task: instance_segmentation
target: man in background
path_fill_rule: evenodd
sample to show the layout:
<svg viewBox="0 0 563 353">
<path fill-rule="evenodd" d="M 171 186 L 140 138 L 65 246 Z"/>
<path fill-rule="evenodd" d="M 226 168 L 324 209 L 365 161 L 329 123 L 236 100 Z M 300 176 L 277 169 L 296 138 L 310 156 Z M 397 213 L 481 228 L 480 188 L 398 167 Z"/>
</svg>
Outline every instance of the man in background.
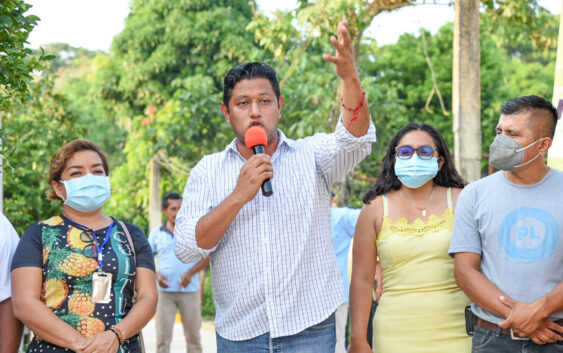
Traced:
<svg viewBox="0 0 563 353">
<path fill-rule="evenodd" d="M 202 353 L 200 336 L 201 318 L 201 301 L 199 279 L 199 272 L 207 267 L 210 259 L 205 258 L 198 262 L 186 263 L 180 262 L 174 254 L 174 231 L 177 213 L 180 208 L 182 196 L 176 192 L 170 192 L 163 197 L 162 211 L 166 218 L 166 223 L 152 230 L 149 237 L 149 242 L 157 261 L 157 271 L 156 276 L 158 284 L 159 295 L 156 316 L 157 353 L 169 353 L 176 313 L 179 308 L 186 341 L 189 353 Z"/>
<path fill-rule="evenodd" d="M 332 205 L 331 212 L 331 222 L 332 234 L 338 266 L 345 292 L 346 301 L 340 305 L 336 311 L 335 319 L 336 321 L 336 342 L 335 353 L 345 353 L 347 350 L 347 328 L 349 313 L 349 290 L 350 282 L 348 272 L 348 256 L 351 242 L 353 238 L 356 224 L 361 209 L 356 209 L 348 207 L 338 207 L 338 201 L 337 197 L 333 191 L 331 191 L 331 201 Z"/>
</svg>

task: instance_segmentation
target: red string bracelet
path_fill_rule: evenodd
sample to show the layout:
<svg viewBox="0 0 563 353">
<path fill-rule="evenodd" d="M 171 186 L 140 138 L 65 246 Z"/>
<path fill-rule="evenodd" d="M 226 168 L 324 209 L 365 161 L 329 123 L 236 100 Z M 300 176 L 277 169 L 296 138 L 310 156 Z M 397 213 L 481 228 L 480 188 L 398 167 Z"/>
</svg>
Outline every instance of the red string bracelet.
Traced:
<svg viewBox="0 0 563 353">
<path fill-rule="evenodd" d="M 358 106 L 354 109 L 348 107 L 343 103 L 343 99 L 341 96 L 341 104 L 343 108 L 349 111 L 353 111 L 353 116 L 346 129 L 349 130 L 349 128 L 352 122 L 357 119 L 359 112 L 362 107 L 364 103 L 365 95 L 365 90 L 363 86 L 361 87 L 362 93 L 362 99 Z"/>
</svg>

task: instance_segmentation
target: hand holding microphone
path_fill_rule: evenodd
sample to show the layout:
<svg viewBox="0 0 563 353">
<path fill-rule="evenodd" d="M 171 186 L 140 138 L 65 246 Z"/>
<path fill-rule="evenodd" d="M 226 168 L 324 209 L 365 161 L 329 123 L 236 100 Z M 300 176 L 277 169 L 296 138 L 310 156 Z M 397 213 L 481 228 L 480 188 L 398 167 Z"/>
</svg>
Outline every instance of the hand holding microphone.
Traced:
<svg viewBox="0 0 563 353">
<path fill-rule="evenodd" d="M 265 131 L 262 127 L 258 126 L 251 126 L 247 131 L 245 135 L 245 143 L 247 148 L 253 150 L 255 155 L 260 154 L 264 154 L 267 143 L 267 136 Z M 268 178 L 263 181 L 261 186 L 263 195 L 268 197 L 272 195 L 273 191 L 271 183 L 271 180 Z"/>
</svg>

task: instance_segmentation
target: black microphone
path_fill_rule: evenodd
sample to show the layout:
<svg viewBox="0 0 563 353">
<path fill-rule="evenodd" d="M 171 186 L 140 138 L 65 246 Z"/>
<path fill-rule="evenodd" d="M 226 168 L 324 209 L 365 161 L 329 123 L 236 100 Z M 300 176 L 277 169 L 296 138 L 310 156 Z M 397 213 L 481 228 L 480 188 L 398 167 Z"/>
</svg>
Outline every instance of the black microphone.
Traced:
<svg viewBox="0 0 563 353">
<path fill-rule="evenodd" d="M 261 154 L 265 153 L 265 148 L 267 145 L 267 136 L 265 131 L 262 127 L 258 126 L 253 126 L 246 131 L 245 138 L 245 143 L 247 148 L 252 150 L 254 154 Z M 271 184 L 271 180 L 268 178 L 262 183 L 261 187 L 263 196 L 270 197 L 273 193 L 273 189 Z"/>
</svg>

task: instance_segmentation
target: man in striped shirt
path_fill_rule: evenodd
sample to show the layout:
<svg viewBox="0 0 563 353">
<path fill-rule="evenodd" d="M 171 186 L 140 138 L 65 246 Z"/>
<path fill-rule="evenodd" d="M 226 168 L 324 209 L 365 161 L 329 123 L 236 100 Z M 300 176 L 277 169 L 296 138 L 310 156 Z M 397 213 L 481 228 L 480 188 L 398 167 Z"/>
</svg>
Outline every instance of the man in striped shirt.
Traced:
<svg viewBox="0 0 563 353">
<path fill-rule="evenodd" d="M 280 93 L 275 71 L 267 65 L 259 63 L 247 63 L 235 67 L 226 75 L 223 101 L 221 110 L 237 136 L 222 152 L 205 156 L 192 170 L 186 185 L 175 231 L 175 254 L 185 263 L 210 255 L 216 312 L 217 352 L 279 351 L 284 352 L 334 352 L 335 341 L 334 312 L 345 299 L 331 237 L 330 206 L 330 187 L 333 182 L 353 169 L 371 151 L 371 143 L 375 141 L 375 128 L 371 122 L 367 103 L 354 62 L 354 56 L 347 21 L 338 24 L 338 38 L 330 38 L 337 51 L 336 56 L 323 55 L 324 59 L 333 63 L 342 84 L 342 115 L 333 134 L 319 133 L 303 139 L 291 140 L 277 127 L 284 101 Z M 255 154 L 245 146 L 245 133 L 252 126 L 261 126 L 266 131 L 268 142 L 264 154 Z M 274 194 L 268 198 L 259 192 L 261 184 L 267 179 L 271 179 Z"/>
</svg>

